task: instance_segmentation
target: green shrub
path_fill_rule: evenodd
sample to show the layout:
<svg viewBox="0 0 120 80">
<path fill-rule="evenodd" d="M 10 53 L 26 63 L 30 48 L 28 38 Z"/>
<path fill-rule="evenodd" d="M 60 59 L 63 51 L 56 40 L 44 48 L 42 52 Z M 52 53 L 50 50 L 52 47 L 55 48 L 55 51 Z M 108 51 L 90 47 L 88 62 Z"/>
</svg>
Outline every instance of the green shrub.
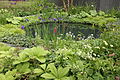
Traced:
<svg viewBox="0 0 120 80">
<path fill-rule="evenodd" d="M 12 17 L 14 15 L 11 13 L 6 9 L 0 9 L 0 24 L 6 24 L 7 22 L 6 18 Z"/>
<path fill-rule="evenodd" d="M 5 44 L 0 42 L 0 51 L 6 51 L 10 49 L 10 47 L 9 46 Z"/>
<path fill-rule="evenodd" d="M 101 39 L 105 40 L 105 42 L 106 40 L 109 45 L 113 45 L 113 50 L 111 51 L 114 51 L 119 57 L 120 55 L 119 50 L 120 50 L 119 46 L 120 48 L 120 28 L 118 27 L 114 28 L 112 31 L 108 31 L 101 34 Z"/>
<path fill-rule="evenodd" d="M 12 45 L 14 46 L 21 47 L 30 47 L 28 48 L 36 46 L 41 44 L 41 45 L 45 44 L 43 43 L 44 41 L 38 38 L 31 38 L 24 35 L 18 34 L 14 34 L 12 35 L 8 35 L 1 38 L 1 41 Z"/>
<path fill-rule="evenodd" d="M 4 24 L 6 25 L 1 25 L 0 28 L 0 37 L 2 37 L 7 35 L 11 35 L 14 34 L 12 35 L 17 34 L 25 34 L 25 31 L 20 28 L 19 26 L 11 24 Z"/>
</svg>

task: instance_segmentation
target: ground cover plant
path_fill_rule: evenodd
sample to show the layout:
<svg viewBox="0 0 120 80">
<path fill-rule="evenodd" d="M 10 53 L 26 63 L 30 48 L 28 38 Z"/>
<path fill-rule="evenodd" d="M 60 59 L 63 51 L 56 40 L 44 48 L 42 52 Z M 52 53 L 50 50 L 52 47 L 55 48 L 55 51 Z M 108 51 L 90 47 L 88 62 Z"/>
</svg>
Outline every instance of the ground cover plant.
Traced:
<svg viewBox="0 0 120 80">
<path fill-rule="evenodd" d="M 97 11 L 92 7 L 90 6 L 86 8 L 84 7 L 76 7 L 72 4 L 73 0 L 68 0 L 66 5 L 65 3 L 63 8 L 57 6 L 53 3 L 50 3 L 45 0 L 40 1 L 36 0 L 33 2 L 26 2 L 21 7 L 21 3 L 25 2 L 18 2 L 11 1 L 15 4 L 9 4 L 10 8 L 0 5 L 1 9 L 0 10 L 1 15 L 0 22 L 0 80 L 120 80 L 120 51 L 119 53 L 120 47 L 120 31 L 119 24 L 115 21 L 119 21 L 119 10 L 117 14 L 107 13 L 103 11 Z M 76 31 L 70 31 L 73 29 L 80 30 L 80 28 L 86 28 L 86 24 L 89 29 L 96 29 L 100 32 L 99 38 L 95 38 L 93 33 L 87 37 L 83 37 L 83 33 L 80 33 Z M 77 25 L 67 25 L 70 24 L 76 23 Z M 78 24 L 82 23 L 82 25 L 78 25 Z M 71 27 L 69 29 L 65 27 Z M 63 1 L 64 4 L 64 0 Z"/>
</svg>

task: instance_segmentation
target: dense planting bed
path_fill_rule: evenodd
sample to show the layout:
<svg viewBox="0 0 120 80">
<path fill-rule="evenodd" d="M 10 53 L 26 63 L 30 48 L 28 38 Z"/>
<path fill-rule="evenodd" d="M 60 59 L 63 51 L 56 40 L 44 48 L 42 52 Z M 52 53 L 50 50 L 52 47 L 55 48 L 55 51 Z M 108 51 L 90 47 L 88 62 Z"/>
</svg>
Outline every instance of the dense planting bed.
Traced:
<svg viewBox="0 0 120 80">
<path fill-rule="evenodd" d="M 0 10 L 0 80 L 120 80 L 120 31 L 119 16 L 119 12 L 114 11 L 111 13 L 106 13 L 103 11 L 97 11 L 92 7 L 90 6 L 76 7 L 72 5 L 68 6 L 68 9 L 64 4 L 64 9 L 55 5 L 55 4 L 44 1 L 46 0 L 37 1 L 33 2 L 24 2 L 24 5 L 22 4 L 23 2 L 18 2 L 15 4 L 10 4 L 11 2 L 4 1 L 5 3 L 1 5 L 3 7 Z M 7 6 L 4 4 L 9 4 Z"/>
</svg>

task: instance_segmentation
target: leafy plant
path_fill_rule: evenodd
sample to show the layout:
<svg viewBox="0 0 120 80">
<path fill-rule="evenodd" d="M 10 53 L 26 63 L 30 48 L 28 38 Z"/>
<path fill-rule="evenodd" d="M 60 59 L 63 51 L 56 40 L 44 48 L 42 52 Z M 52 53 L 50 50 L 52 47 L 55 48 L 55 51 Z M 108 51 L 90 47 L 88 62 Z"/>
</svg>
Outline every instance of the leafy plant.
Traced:
<svg viewBox="0 0 120 80">
<path fill-rule="evenodd" d="M 34 47 L 30 49 L 26 49 L 22 51 L 19 58 L 17 58 L 19 59 L 15 61 L 15 64 L 18 64 L 19 63 L 28 61 L 30 59 L 35 59 L 42 63 L 44 63 L 46 61 L 46 57 L 45 56 L 50 52 L 46 50 L 45 50 L 41 47 Z M 27 57 L 28 55 L 28 59 Z"/>
<path fill-rule="evenodd" d="M 7 22 L 6 18 L 12 17 L 14 15 L 8 11 L 10 10 L 4 9 L 0 9 L 0 24 L 6 24 Z"/>
<path fill-rule="evenodd" d="M 110 46 L 108 50 L 111 52 L 115 53 L 119 56 L 120 56 L 119 53 L 119 48 L 120 42 L 119 41 L 120 37 L 119 39 L 120 34 L 119 29 L 120 31 L 119 27 L 115 27 L 117 28 L 113 28 L 113 30 L 109 31 L 107 31 L 101 34 L 101 39 L 102 39 L 108 42 L 109 45 L 113 45 L 111 50 Z"/>
<path fill-rule="evenodd" d="M 27 36 L 18 34 L 13 34 L 15 35 L 7 35 L 1 38 L 1 41 L 5 43 L 11 44 L 11 46 L 21 47 L 25 47 L 23 48 L 27 47 L 25 48 L 30 47 L 28 48 L 33 47 L 39 45 L 44 45 L 44 41 L 37 37 L 35 38 L 31 38 Z"/>
<path fill-rule="evenodd" d="M 0 37 L 3 37 L 8 35 L 21 34 L 25 34 L 25 30 L 24 32 L 23 30 L 19 28 L 20 27 L 12 24 L 4 24 L 6 25 L 1 25 L 0 28 Z"/>
<path fill-rule="evenodd" d="M 12 23 L 13 24 L 19 24 L 21 20 L 22 21 L 23 20 L 22 17 L 15 17 L 11 18 L 6 18 L 7 21 Z"/>
<path fill-rule="evenodd" d="M 56 67 L 53 65 L 55 64 L 49 64 L 49 66 L 48 66 L 50 69 L 51 73 L 45 73 L 40 76 L 46 79 L 52 79 L 59 80 L 63 80 L 67 79 L 68 80 L 69 78 L 70 77 L 66 77 L 66 75 L 69 71 L 69 67 L 64 67 L 66 68 L 59 67 L 57 70 Z"/>
<path fill-rule="evenodd" d="M 10 49 L 10 47 L 9 46 L 5 44 L 0 42 L 0 48 L 1 46 L 0 51 L 6 51 Z"/>
<path fill-rule="evenodd" d="M 117 18 L 115 18 L 111 17 L 103 12 L 102 11 L 98 12 L 95 10 L 90 10 L 89 12 L 81 11 L 80 13 L 73 15 L 69 16 L 70 21 L 77 22 L 86 23 L 90 23 L 94 25 L 97 25 L 102 27 L 106 27 L 106 24 L 111 23 L 117 21 Z M 109 16 L 109 17 L 108 18 L 108 16 Z"/>
</svg>

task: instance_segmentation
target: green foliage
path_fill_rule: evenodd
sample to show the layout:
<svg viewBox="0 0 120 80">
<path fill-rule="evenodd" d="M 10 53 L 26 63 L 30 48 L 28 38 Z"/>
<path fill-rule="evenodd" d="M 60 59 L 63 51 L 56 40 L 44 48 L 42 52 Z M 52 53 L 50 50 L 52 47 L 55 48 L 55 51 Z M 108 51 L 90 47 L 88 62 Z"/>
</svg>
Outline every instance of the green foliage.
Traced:
<svg viewBox="0 0 120 80">
<path fill-rule="evenodd" d="M 113 48 L 113 49 L 112 51 L 110 47 L 109 50 L 110 51 L 118 55 L 119 57 L 120 55 L 119 50 L 120 44 L 119 39 L 120 41 L 120 28 L 118 27 L 114 28 L 113 29 L 113 30 L 105 32 L 101 34 L 101 39 L 102 39 L 108 42 L 109 45 L 114 45 L 112 46 Z"/>
<path fill-rule="evenodd" d="M 31 70 L 29 68 L 30 64 L 28 63 L 22 63 L 24 64 L 19 64 L 16 66 L 16 70 L 17 69 L 19 73 L 26 74 L 31 72 Z"/>
<path fill-rule="evenodd" d="M 68 12 L 69 14 L 73 15 L 81 13 L 81 11 L 89 12 L 91 10 L 95 10 L 95 8 L 90 5 L 85 5 L 87 6 L 81 6 L 71 7 Z"/>
<path fill-rule="evenodd" d="M 5 44 L 0 42 L 0 48 L 1 46 L 0 51 L 6 51 L 10 49 L 10 47 L 9 46 Z"/>
<path fill-rule="evenodd" d="M 6 24 L 7 22 L 6 18 L 12 17 L 14 15 L 11 13 L 6 9 L 0 9 L 0 24 Z"/>
<path fill-rule="evenodd" d="M 114 56 L 108 56 L 109 52 L 108 54 L 106 54 L 107 52 L 101 47 L 105 47 L 107 50 L 110 46 L 110 44 L 109 44 L 104 40 L 100 39 L 92 40 L 73 41 L 71 40 L 60 40 L 53 42 L 57 47 L 51 47 L 50 51 L 44 50 L 43 48 L 39 47 L 28 48 L 21 51 L 15 48 L 11 48 L 6 51 L 0 51 L 0 61 L 2 65 L 0 70 L 5 76 L 11 68 L 11 74 L 15 76 L 13 77 L 16 79 L 23 79 L 23 77 L 26 79 L 36 80 L 40 79 L 47 80 L 45 79 L 64 80 L 91 80 L 98 79 L 105 80 L 114 79 L 115 76 L 119 75 L 119 69 L 120 71 L 119 65 L 119 60 L 117 57 L 114 61 Z M 112 45 L 111 48 L 113 48 Z M 51 53 L 53 54 L 48 54 Z M 29 77 L 24 77 L 27 76 Z"/>
<path fill-rule="evenodd" d="M 0 74 L 0 80 L 15 80 L 15 78 L 11 75 L 6 75 Z"/>
<path fill-rule="evenodd" d="M 46 60 L 45 56 L 49 53 L 49 51 L 45 51 L 43 48 L 39 47 L 34 47 L 30 49 L 26 49 L 22 51 L 18 58 L 19 59 L 15 61 L 14 64 L 18 64 L 19 63 L 28 61 L 30 59 L 35 59 L 42 63 L 44 63 Z"/>
<path fill-rule="evenodd" d="M 1 38 L 1 41 L 5 43 L 11 44 L 12 46 L 21 47 L 28 47 L 29 48 L 40 45 L 44 45 L 44 41 L 41 39 L 37 37 L 35 38 L 31 38 L 27 36 L 26 37 L 23 33 L 22 35 L 20 34 L 15 34 L 11 35 L 8 35 Z"/>
<path fill-rule="evenodd" d="M 102 11 L 98 11 L 98 12 L 92 7 L 80 7 L 76 8 L 76 7 L 69 8 L 68 12 L 64 12 L 64 10 L 63 9 L 59 9 L 56 5 L 52 3 L 48 3 L 47 0 L 37 0 L 35 1 L 30 1 L 32 2 L 24 6 L 26 7 L 21 6 L 17 3 L 19 5 L 10 5 L 11 9 L 8 10 L 4 9 L 0 9 L 0 24 L 4 24 L 6 25 L 0 25 L 0 41 L 2 41 L 9 44 L 0 43 L 0 80 L 114 80 L 117 76 L 119 79 L 120 75 L 120 51 L 119 47 L 120 47 L 119 37 L 120 31 L 119 27 L 113 28 L 111 27 L 113 22 L 114 22 L 118 19 L 113 17 L 119 17 L 119 11 L 114 11 L 110 14 L 106 14 L 106 13 Z M 86 39 L 78 39 L 77 41 L 73 40 L 73 36 L 72 33 L 64 34 L 63 33 L 63 37 L 59 36 L 56 32 L 56 28 L 58 28 L 58 24 L 49 25 L 48 23 L 46 28 L 45 25 L 38 26 L 42 28 L 40 30 L 36 24 L 37 22 L 37 25 L 40 21 L 41 23 L 48 22 L 67 22 L 65 21 L 71 22 L 69 21 L 74 22 L 89 23 L 93 25 L 92 27 L 97 26 L 95 25 L 100 26 L 103 28 L 108 28 L 105 33 L 104 31 L 99 39 L 94 39 L 93 37 Z M 19 25 L 24 25 L 29 27 L 25 27 L 26 31 L 22 30 Z M 34 26 L 34 30 L 30 27 L 28 25 Z M 35 35 L 28 35 L 32 33 L 35 33 Z M 42 36 L 40 36 L 34 37 L 38 34 Z M 13 24 L 5 24 L 8 22 Z M 19 16 L 17 17 L 13 17 L 13 13 L 14 15 L 15 16 Z M 19 17 L 20 16 L 26 16 L 24 17 Z M 10 47 L 10 46 L 14 46 L 15 47 Z M 65 27 L 64 30 L 62 31 L 65 31 Z M 53 28 L 50 27 L 53 26 Z M 28 16 L 31 15 L 33 16 Z M 48 31 L 50 30 L 51 32 Z M 24 34 L 27 33 L 26 35 Z M 27 37 L 30 36 L 32 37 Z M 33 37 L 35 38 L 30 38 Z M 7 45 L 10 44 L 9 46 Z M 42 46 L 37 46 L 40 45 Z"/>
<path fill-rule="evenodd" d="M 49 66 L 48 66 L 50 69 L 51 73 L 45 73 L 40 76 L 46 79 L 49 79 L 62 80 L 70 78 L 65 76 L 69 71 L 69 67 L 64 67 L 66 68 L 59 67 L 57 70 L 56 67 L 53 65 L 55 64 L 49 64 Z"/>
<path fill-rule="evenodd" d="M 69 16 L 70 21 L 76 22 L 87 23 L 91 23 L 91 24 L 100 26 L 104 27 L 107 25 L 105 24 L 111 23 L 117 21 L 117 18 L 109 17 L 109 15 L 108 15 L 103 12 L 102 11 L 98 12 L 95 10 L 90 10 L 89 12 L 81 11 L 80 13 L 73 15 Z"/>
<path fill-rule="evenodd" d="M 13 24 L 19 24 L 21 20 L 22 21 L 23 20 L 22 17 L 14 17 L 12 18 L 6 18 L 7 21 Z"/>
<path fill-rule="evenodd" d="M 23 30 L 19 28 L 20 27 L 12 24 L 4 24 L 6 25 L 1 25 L 0 28 L 0 37 L 3 37 L 8 35 L 17 34 L 25 34 L 25 30 L 24 32 Z"/>
<path fill-rule="evenodd" d="M 5 77 L 5 80 L 11 79 L 9 80 L 21 79 L 26 76 L 28 75 L 29 77 L 30 75 L 29 79 L 34 79 L 38 77 L 40 75 L 45 72 L 47 68 L 45 67 L 47 67 L 46 64 L 44 64 L 43 63 L 45 63 L 46 55 L 50 52 L 49 51 L 42 49 L 44 48 L 38 47 L 33 47 L 35 48 L 27 49 L 20 51 L 20 49 L 14 48 L 10 48 L 9 50 L 5 51 L 0 51 L 0 64 L 1 64 L 0 68 L 1 76 L 0 74 L 1 78 L 0 76 L 1 79 L 3 76 L 3 80 Z M 42 64 L 41 63 L 42 61 Z M 27 77 L 26 78 L 27 80 Z"/>
<path fill-rule="evenodd" d="M 114 9 L 114 8 L 110 10 L 109 9 L 108 14 L 115 17 L 120 18 L 120 11 L 118 9 Z"/>
</svg>

